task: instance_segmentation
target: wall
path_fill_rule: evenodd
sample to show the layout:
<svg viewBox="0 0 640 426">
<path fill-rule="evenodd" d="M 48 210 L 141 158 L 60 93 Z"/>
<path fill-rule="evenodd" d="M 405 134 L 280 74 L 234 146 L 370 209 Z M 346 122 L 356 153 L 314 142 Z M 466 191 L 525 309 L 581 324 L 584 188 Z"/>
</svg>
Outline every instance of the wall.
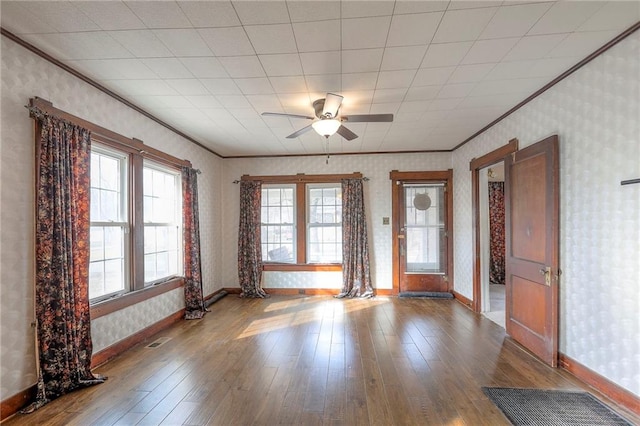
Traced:
<svg viewBox="0 0 640 426">
<path fill-rule="evenodd" d="M 229 249 L 224 251 L 223 282 L 229 287 L 238 287 L 237 266 L 237 235 L 239 211 L 239 187 L 231 182 L 239 179 L 242 174 L 257 175 L 290 175 L 299 173 L 314 174 L 331 174 L 360 172 L 371 180 L 364 184 L 373 287 L 380 289 L 392 289 L 392 280 L 391 225 L 382 225 L 382 217 L 391 217 L 391 183 L 388 173 L 393 170 L 406 171 L 421 171 L 444 170 L 451 168 L 451 158 L 449 153 L 420 154 L 337 155 L 330 158 L 327 165 L 325 156 L 248 159 L 226 159 L 224 165 L 224 173 L 225 209 L 223 219 L 225 224 L 224 239 Z M 267 272 L 264 278 L 264 287 L 315 288 L 342 288 L 341 273 L 289 273 Z M 318 143 L 323 143 L 322 138 L 318 136 Z"/>
<path fill-rule="evenodd" d="M 134 111 L 2 36 L 1 101 L 1 143 L 0 230 L 2 237 L 0 243 L 0 400 L 5 400 L 36 383 L 34 343 L 34 332 L 30 325 L 34 318 L 34 232 L 34 144 L 33 123 L 24 107 L 34 95 L 51 101 L 56 107 L 126 136 L 141 139 L 147 144 L 177 157 L 190 160 L 194 167 L 204 171 L 199 177 L 200 219 L 201 226 L 204 292 L 206 296 L 223 286 L 217 278 L 221 275 L 221 246 L 217 243 L 221 238 L 222 160 Z M 184 308 L 182 290 L 178 289 L 124 310 L 96 319 L 92 323 L 94 351 L 98 351 Z"/>
<path fill-rule="evenodd" d="M 560 283 L 560 351 L 585 366 L 635 394 L 640 395 L 640 250 L 640 185 L 621 186 L 619 181 L 640 177 L 640 32 L 636 32 L 519 110 L 454 152 L 452 158 L 454 170 L 455 289 L 471 299 L 472 293 L 472 229 L 470 161 L 505 144 L 512 138 L 518 138 L 521 149 L 553 134 L 558 134 L 560 142 L 560 265 L 562 272 Z"/>
</svg>

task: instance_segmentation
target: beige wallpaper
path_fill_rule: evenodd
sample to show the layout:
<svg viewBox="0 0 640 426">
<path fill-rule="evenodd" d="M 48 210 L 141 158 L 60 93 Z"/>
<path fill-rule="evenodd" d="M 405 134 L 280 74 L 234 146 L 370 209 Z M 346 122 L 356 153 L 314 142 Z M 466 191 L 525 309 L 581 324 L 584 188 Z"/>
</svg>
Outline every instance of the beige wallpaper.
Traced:
<svg viewBox="0 0 640 426">
<path fill-rule="evenodd" d="M 0 200 L 2 207 L 0 219 L 0 348 L 0 400 L 3 400 L 35 384 L 34 333 L 29 324 L 34 320 L 33 307 L 34 254 L 33 239 L 34 144 L 33 125 L 25 107 L 30 97 L 37 96 L 50 100 L 57 107 L 124 135 L 141 139 L 147 144 L 189 161 L 204 172 L 199 176 L 200 220 L 201 224 L 204 293 L 209 294 L 222 287 L 220 280 L 222 244 L 220 245 L 222 222 L 222 160 L 178 136 L 67 73 L 2 37 L 1 100 L 1 175 Z M 181 309 L 184 305 L 182 290 L 178 289 L 127 309 L 95 320 L 92 329 L 95 351 L 102 349 Z"/>
<path fill-rule="evenodd" d="M 635 394 L 640 396 L 640 185 L 621 186 L 619 181 L 640 177 L 640 31 L 631 36 L 457 151 L 453 155 L 454 174 L 455 284 L 457 291 L 472 298 L 472 223 L 469 161 L 505 144 L 512 138 L 519 138 L 520 148 L 530 145 L 552 134 L 558 134 L 560 147 L 560 266 L 563 271 L 560 282 L 560 351 Z"/>
</svg>

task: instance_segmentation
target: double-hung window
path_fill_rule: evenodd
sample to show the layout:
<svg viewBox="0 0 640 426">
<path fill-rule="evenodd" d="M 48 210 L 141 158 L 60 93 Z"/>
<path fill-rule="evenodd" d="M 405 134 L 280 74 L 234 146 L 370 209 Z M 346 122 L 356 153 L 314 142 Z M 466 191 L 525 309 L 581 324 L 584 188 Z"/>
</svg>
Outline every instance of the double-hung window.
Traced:
<svg viewBox="0 0 640 426">
<path fill-rule="evenodd" d="M 252 177 L 257 180 L 263 180 L 261 199 L 261 231 L 262 257 L 266 270 L 296 270 L 339 269 L 342 262 L 342 194 L 340 178 L 359 177 L 360 173 L 352 175 L 303 175 L 268 177 Z"/>
<path fill-rule="evenodd" d="M 181 175 L 179 167 L 143 158 L 141 152 L 124 147 L 119 150 L 116 146 L 106 145 L 93 141 L 91 151 L 91 182 L 89 298 L 93 303 L 134 291 L 141 290 L 182 275 L 182 208 Z"/>
<path fill-rule="evenodd" d="M 129 237 L 130 222 L 128 211 L 128 159 L 126 154 L 105 148 L 94 146 L 91 153 L 91 174 L 90 243 L 89 290 L 91 299 L 98 299 L 111 296 L 126 291 L 129 285 Z"/>
</svg>

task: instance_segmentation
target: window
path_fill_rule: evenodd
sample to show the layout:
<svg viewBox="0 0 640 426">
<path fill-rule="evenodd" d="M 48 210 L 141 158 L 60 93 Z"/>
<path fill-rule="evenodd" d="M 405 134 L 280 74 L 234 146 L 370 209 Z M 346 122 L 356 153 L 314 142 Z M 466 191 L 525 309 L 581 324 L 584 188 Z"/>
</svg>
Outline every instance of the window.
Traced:
<svg viewBox="0 0 640 426">
<path fill-rule="evenodd" d="M 91 158 L 90 265 L 89 296 L 92 303 L 154 285 L 182 275 L 182 213 L 181 174 L 177 168 L 143 158 L 141 153 L 127 148 L 119 149 L 92 141 Z"/>
<path fill-rule="evenodd" d="M 337 182 L 303 182 L 299 175 L 291 178 L 291 183 L 268 183 L 262 185 L 261 219 L 262 256 L 265 263 L 271 268 L 286 268 L 287 263 L 298 269 L 305 265 L 334 265 L 342 263 L 342 201 L 341 184 Z"/>
<path fill-rule="evenodd" d="M 91 155 L 91 184 L 90 233 L 89 293 L 91 298 L 100 298 L 123 292 L 128 286 L 129 278 L 127 273 L 129 246 L 127 235 L 129 230 L 128 210 L 127 171 L 128 162 L 126 155 L 98 147 L 93 147 Z"/>
<path fill-rule="evenodd" d="M 307 184 L 307 217 L 307 263 L 342 263 L 342 199 L 341 186 L 336 184 Z"/>
<path fill-rule="evenodd" d="M 295 254 L 295 230 L 296 226 L 295 215 L 295 185 L 288 185 L 278 186 L 264 185 L 262 191 L 261 200 L 261 240 L 263 261 L 269 262 L 292 263 L 296 263 Z"/>
</svg>

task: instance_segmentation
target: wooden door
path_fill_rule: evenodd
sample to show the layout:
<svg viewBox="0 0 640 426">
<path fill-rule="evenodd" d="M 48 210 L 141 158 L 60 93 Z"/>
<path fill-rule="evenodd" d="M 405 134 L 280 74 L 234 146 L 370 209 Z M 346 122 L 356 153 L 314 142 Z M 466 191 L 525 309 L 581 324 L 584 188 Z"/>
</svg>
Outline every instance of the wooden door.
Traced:
<svg viewBox="0 0 640 426">
<path fill-rule="evenodd" d="M 450 273 L 450 209 L 449 172 L 440 172 L 437 177 L 442 176 L 446 179 L 420 179 L 417 173 L 411 174 L 404 179 L 395 181 L 394 190 L 394 225 L 393 229 L 394 247 L 394 273 L 400 293 L 411 292 L 429 293 L 450 291 L 449 277 Z M 403 172 L 392 172 L 392 178 L 399 176 Z M 428 174 L 424 176 L 435 177 Z"/>
<path fill-rule="evenodd" d="M 558 136 L 552 136 L 507 157 L 505 164 L 506 255 L 506 331 L 510 336 L 545 362 L 555 367 L 557 363 L 558 325 L 558 291 L 559 261 L 558 257 L 559 187 Z"/>
</svg>

